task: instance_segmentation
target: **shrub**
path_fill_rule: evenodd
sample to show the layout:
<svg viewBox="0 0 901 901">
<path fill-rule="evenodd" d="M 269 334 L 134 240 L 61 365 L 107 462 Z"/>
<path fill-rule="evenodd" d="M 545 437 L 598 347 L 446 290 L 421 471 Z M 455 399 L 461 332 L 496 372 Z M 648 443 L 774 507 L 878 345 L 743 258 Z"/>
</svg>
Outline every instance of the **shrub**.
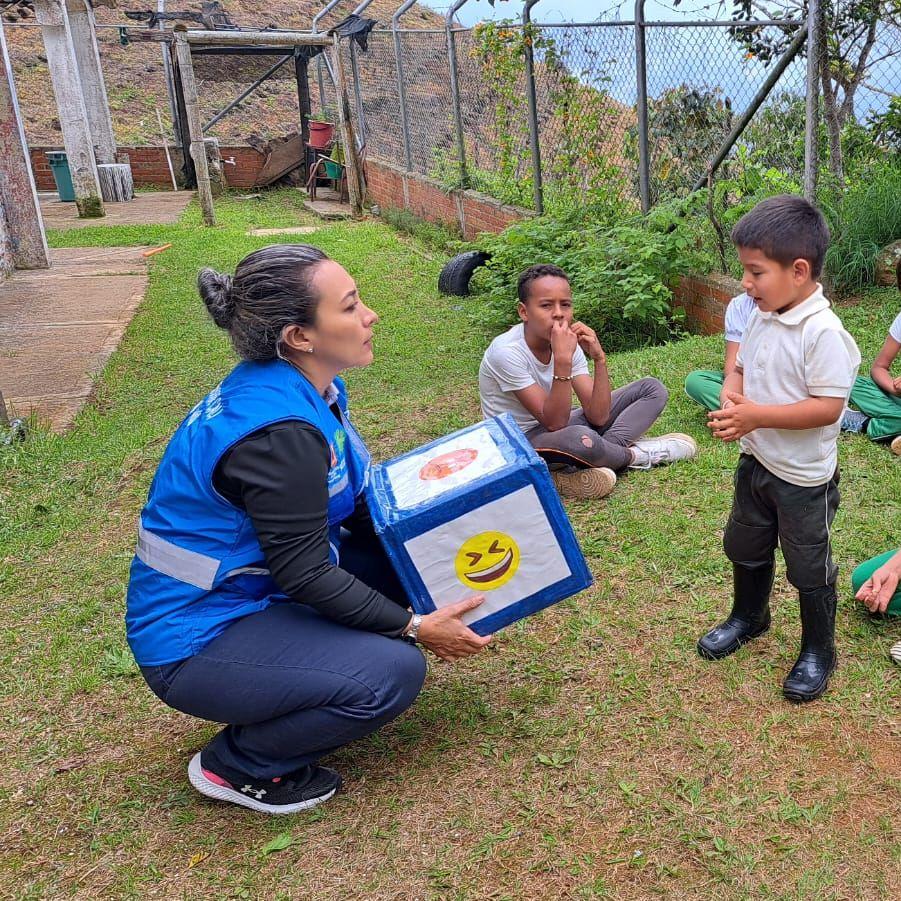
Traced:
<svg viewBox="0 0 901 901">
<path fill-rule="evenodd" d="M 877 254 L 887 244 L 901 237 L 901 162 L 896 158 L 875 163 L 862 177 L 843 192 L 825 193 L 820 197 L 820 204 L 829 221 L 832 232 L 832 243 L 826 255 L 826 272 L 832 290 L 839 295 L 851 293 L 873 282 Z"/>
<path fill-rule="evenodd" d="M 480 291 L 476 316 L 496 331 L 515 321 L 516 281 L 520 272 L 531 264 L 552 261 L 569 273 L 576 303 L 576 315 L 598 331 L 606 348 L 615 351 L 656 343 L 671 337 L 679 321 L 672 308 L 672 285 L 679 276 L 710 266 L 710 257 L 700 250 L 693 227 L 700 197 L 695 195 L 686 202 L 659 205 L 646 217 L 623 212 L 623 206 L 612 199 L 553 217 L 547 216 L 514 224 L 499 236 L 487 236 L 482 244 L 493 256 L 475 281 Z"/>
</svg>

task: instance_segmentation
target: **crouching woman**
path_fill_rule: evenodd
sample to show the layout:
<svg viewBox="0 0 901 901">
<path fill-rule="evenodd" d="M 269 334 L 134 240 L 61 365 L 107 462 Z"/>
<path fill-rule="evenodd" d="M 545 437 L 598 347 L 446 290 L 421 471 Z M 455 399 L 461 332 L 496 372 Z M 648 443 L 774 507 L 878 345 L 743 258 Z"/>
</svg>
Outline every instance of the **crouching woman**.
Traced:
<svg viewBox="0 0 901 901">
<path fill-rule="evenodd" d="M 167 446 L 142 513 L 127 597 L 127 638 L 145 679 L 158 698 L 179 711 L 226 725 L 188 764 L 189 782 L 204 795 L 268 813 L 294 813 L 329 799 L 340 787 L 340 775 L 318 764 L 320 758 L 390 722 L 413 703 L 423 684 L 427 666 L 417 642 L 447 660 L 477 653 L 491 638 L 475 635 L 460 617 L 482 601 L 477 596 L 425 616 L 414 615 L 374 533 L 363 494 L 371 461 L 366 446 L 350 422 L 341 371 L 370 364 L 376 314 L 363 303 L 351 275 L 312 245 L 273 245 L 252 253 L 238 265 L 234 278 L 206 269 L 199 274 L 199 291 L 216 324 L 227 330 L 242 362 L 186 416 Z"/>
</svg>

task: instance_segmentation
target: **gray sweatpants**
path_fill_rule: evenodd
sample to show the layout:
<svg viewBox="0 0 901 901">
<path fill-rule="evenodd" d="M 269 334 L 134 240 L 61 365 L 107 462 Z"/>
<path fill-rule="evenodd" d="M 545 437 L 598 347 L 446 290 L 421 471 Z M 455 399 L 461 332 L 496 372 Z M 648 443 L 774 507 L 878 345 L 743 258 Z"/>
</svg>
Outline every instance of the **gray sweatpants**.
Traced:
<svg viewBox="0 0 901 901">
<path fill-rule="evenodd" d="M 646 377 L 612 391 L 611 409 L 608 421 L 603 427 L 591 426 L 580 407 L 573 411 L 568 426 L 555 431 L 549 431 L 540 426 L 527 431 L 526 437 L 541 456 L 550 464 L 566 464 L 584 467 L 608 467 L 616 471 L 624 469 L 633 461 L 630 447 L 655 423 L 666 404 L 669 395 L 666 387 L 656 378 Z"/>
</svg>

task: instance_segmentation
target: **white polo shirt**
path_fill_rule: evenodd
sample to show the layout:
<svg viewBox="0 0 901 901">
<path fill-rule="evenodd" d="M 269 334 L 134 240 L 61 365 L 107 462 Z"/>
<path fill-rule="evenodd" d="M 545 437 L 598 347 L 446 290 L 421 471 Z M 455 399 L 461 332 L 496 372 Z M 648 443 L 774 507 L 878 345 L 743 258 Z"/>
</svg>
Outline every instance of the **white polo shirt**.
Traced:
<svg viewBox="0 0 901 901">
<path fill-rule="evenodd" d="M 749 320 L 756 311 L 756 305 L 751 297 L 746 292 L 732 298 L 726 308 L 724 319 L 724 337 L 726 342 L 739 343 Z"/>
<path fill-rule="evenodd" d="M 554 359 L 552 354 L 548 364 L 541 363 L 534 355 L 524 339 L 524 323 L 519 323 L 495 338 L 485 352 L 479 370 L 479 392 L 483 415 L 488 418 L 507 412 L 511 414 L 519 427 L 525 432 L 540 425 L 513 393 L 537 383 L 548 394 L 553 386 Z M 581 348 L 577 346 L 573 356 L 571 373 L 573 377 L 589 374 L 587 360 Z"/>
<path fill-rule="evenodd" d="M 901 313 L 899 313 L 890 326 L 888 335 L 901 344 Z"/>
<path fill-rule="evenodd" d="M 819 284 L 817 290 L 801 304 L 783 314 L 757 311 L 749 320 L 738 351 L 737 368 L 743 373 L 743 394 L 756 404 L 787 405 L 805 400 L 812 396 L 848 398 L 861 361 L 859 350 L 824 296 Z M 740 440 L 741 451 L 753 455 L 776 476 L 796 485 L 814 486 L 826 483 L 832 476 L 837 466 L 837 439 L 840 429 L 840 417 L 833 424 L 811 429 L 798 430 L 763 428 L 754 430 Z"/>
</svg>

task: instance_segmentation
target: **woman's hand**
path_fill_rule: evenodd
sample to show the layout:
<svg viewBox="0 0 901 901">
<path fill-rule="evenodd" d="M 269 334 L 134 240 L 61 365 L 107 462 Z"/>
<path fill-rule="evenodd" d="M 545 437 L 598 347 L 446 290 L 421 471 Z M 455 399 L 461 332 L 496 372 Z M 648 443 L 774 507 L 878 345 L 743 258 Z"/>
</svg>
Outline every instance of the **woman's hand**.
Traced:
<svg viewBox="0 0 901 901">
<path fill-rule="evenodd" d="M 870 578 L 865 581 L 857 593 L 856 598 L 864 603 L 870 612 L 876 614 L 884 614 L 891 599 L 897 589 L 901 575 L 901 551 L 882 566 L 875 570 Z"/>
<path fill-rule="evenodd" d="M 477 653 L 491 642 L 493 635 L 481 636 L 472 631 L 461 619 L 462 615 L 482 604 L 485 599 L 483 595 L 474 595 L 460 602 L 446 606 L 423 617 L 417 641 L 441 659 L 449 661 L 459 659 Z"/>
<path fill-rule="evenodd" d="M 550 337 L 551 348 L 555 363 L 570 365 L 578 343 L 578 338 L 568 324 L 558 321 L 553 324 Z"/>
<path fill-rule="evenodd" d="M 588 326 L 581 322 L 576 322 L 571 325 L 571 330 L 576 336 L 579 344 L 584 352 L 591 360 L 597 364 L 604 364 L 606 361 L 606 356 L 596 332 Z"/>
</svg>

